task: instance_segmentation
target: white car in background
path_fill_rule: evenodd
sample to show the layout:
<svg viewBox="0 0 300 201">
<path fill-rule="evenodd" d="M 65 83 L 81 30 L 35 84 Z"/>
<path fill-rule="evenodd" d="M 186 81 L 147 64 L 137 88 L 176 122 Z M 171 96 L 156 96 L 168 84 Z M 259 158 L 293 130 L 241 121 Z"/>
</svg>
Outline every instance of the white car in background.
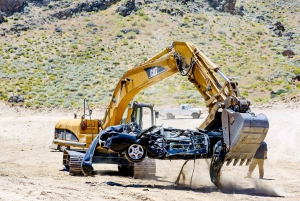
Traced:
<svg viewBox="0 0 300 201">
<path fill-rule="evenodd" d="M 177 116 L 190 116 L 195 119 L 201 118 L 200 117 L 202 113 L 202 109 L 200 108 L 193 108 L 191 105 L 187 104 L 181 104 L 179 108 L 177 109 L 164 109 L 160 111 L 160 115 L 162 116 L 166 116 L 168 120 L 169 119 L 174 119 L 176 115 Z"/>
</svg>

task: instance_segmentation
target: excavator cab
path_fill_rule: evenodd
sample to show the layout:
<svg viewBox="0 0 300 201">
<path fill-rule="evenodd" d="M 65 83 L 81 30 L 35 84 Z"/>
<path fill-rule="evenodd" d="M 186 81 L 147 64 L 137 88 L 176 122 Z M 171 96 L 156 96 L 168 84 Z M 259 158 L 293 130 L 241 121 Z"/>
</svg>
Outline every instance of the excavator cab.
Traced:
<svg viewBox="0 0 300 201">
<path fill-rule="evenodd" d="M 156 123 L 156 117 L 157 119 L 159 115 L 157 115 L 158 112 L 154 110 L 154 106 L 153 104 L 145 103 L 139 103 L 135 101 L 131 104 L 129 104 L 124 113 L 122 119 L 121 124 L 128 124 L 126 123 L 134 122 L 139 126 L 140 130 L 144 130 L 142 129 L 148 127 L 155 125 Z M 145 124 L 143 123 L 146 122 Z"/>
<path fill-rule="evenodd" d="M 132 121 L 135 121 L 139 126 L 141 130 L 155 125 L 156 123 L 156 119 L 157 117 L 156 112 L 153 108 L 154 106 L 153 104 L 145 103 L 139 103 L 135 102 L 133 106 L 133 111 L 131 117 L 132 115 Z"/>
</svg>

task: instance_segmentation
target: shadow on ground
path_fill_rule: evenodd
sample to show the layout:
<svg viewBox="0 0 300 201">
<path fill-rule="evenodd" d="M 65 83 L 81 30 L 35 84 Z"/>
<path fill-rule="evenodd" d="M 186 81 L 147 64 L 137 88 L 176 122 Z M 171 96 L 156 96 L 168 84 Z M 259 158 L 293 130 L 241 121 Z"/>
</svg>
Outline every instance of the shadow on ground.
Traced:
<svg viewBox="0 0 300 201">
<path fill-rule="evenodd" d="M 205 186 L 198 188 L 194 188 L 188 185 L 179 184 L 177 185 L 171 182 L 166 181 L 159 177 L 155 177 L 150 180 L 153 180 L 170 183 L 166 185 L 140 184 L 133 184 L 125 185 L 118 183 L 110 181 L 104 182 L 87 182 L 85 183 L 92 186 L 103 185 L 116 186 L 120 187 L 133 188 L 142 188 L 146 191 L 150 189 L 159 189 L 168 190 L 172 189 L 175 190 L 190 191 L 204 193 L 220 192 L 226 194 L 240 194 L 256 196 L 269 197 L 285 197 L 285 194 L 283 190 L 277 188 L 277 189 L 267 186 L 266 186 L 260 182 L 254 182 L 254 188 L 247 188 L 239 187 L 237 184 L 229 182 L 224 183 L 222 189 L 218 189 L 217 187 L 213 186 Z M 103 170 L 101 171 L 97 171 L 97 174 L 101 175 L 116 176 L 129 177 L 122 175 L 119 171 Z M 273 180 L 271 179 L 264 179 L 267 180 Z"/>
</svg>

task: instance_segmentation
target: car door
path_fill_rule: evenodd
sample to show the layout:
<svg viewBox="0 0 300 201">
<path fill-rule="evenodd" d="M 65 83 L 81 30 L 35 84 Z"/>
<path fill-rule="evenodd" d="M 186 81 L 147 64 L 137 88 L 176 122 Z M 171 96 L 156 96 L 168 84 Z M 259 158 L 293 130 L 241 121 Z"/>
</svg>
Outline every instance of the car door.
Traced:
<svg viewBox="0 0 300 201">
<path fill-rule="evenodd" d="M 180 109 L 180 115 L 185 116 L 190 115 L 190 113 L 188 109 L 188 106 L 186 105 L 182 105 Z"/>
</svg>

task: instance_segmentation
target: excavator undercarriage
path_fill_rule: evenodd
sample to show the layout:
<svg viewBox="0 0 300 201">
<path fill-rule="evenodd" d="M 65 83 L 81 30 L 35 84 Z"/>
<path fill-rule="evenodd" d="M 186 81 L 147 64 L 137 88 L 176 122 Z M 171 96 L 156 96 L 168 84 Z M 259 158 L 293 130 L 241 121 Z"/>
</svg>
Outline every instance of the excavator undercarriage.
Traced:
<svg viewBox="0 0 300 201">
<path fill-rule="evenodd" d="M 92 163 L 95 164 L 113 164 L 118 165 L 119 172 L 123 175 L 131 176 L 136 179 L 150 178 L 154 178 L 156 173 L 156 161 L 152 159 L 146 158 L 142 161 L 138 163 L 132 163 L 127 160 L 124 156 L 120 157 L 118 153 L 108 154 L 104 154 L 96 151 L 95 155 L 93 156 Z M 82 162 L 85 156 L 85 152 L 72 151 L 68 150 L 64 150 L 63 155 L 63 164 L 68 171 L 70 175 L 75 176 L 92 176 L 93 174 L 97 174 L 97 171 L 85 169 L 85 175 L 82 166 Z"/>
</svg>

